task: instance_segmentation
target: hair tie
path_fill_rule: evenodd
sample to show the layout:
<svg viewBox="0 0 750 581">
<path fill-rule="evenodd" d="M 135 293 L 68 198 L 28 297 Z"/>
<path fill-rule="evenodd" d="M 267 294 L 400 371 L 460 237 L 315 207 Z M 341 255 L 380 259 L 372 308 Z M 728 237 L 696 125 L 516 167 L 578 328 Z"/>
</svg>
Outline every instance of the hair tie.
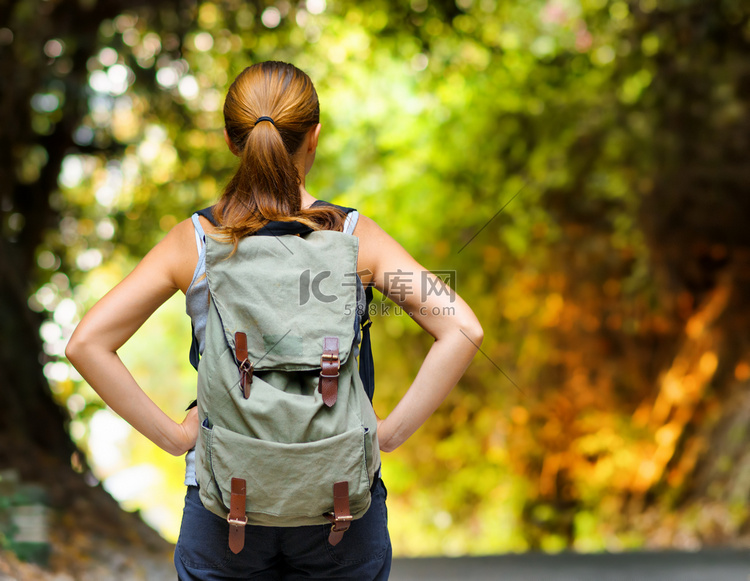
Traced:
<svg viewBox="0 0 750 581">
<path fill-rule="evenodd" d="M 256 120 L 255 125 L 256 125 L 262 121 L 268 121 L 273 125 L 275 126 L 275 122 L 274 121 L 271 117 L 265 116 L 261 116 Z"/>
</svg>

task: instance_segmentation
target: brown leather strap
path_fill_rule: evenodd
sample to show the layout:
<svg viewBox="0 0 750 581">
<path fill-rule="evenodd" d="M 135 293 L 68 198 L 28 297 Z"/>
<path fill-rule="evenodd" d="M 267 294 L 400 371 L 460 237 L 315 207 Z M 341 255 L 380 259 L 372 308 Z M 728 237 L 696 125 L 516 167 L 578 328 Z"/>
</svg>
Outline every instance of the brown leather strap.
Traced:
<svg viewBox="0 0 750 581">
<path fill-rule="evenodd" d="M 253 377 L 253 364 L 248 361 L 247 340 L 247 335 L 243 332 L 235 332 L 235 357 L 239 363 L 240 377 L 240 383 L 245 399 L 249 398 L 250 388 Z"/>
<path fill-rule="evenodd" d="M 349 485 L 347 481 L 338 482 L 333 485 L 334 503 L 334 511 L 333 515 L 327 514 L 326 517 L 332 524 L 332 528 L 328 540 L 330 544 L 334 546 L 340 542 L 343 537 L 344 533 L 348 530 L 353 517 L 351 516 L 349 500 Z"/>
<path fill-rule="evenodd" d="M 321 369 L 319 381 L 319 391 L 323 396 L 323 400 L 326 406 L 331 407 L 335 404 L 337 398 L 339 369 L 340 365 L 339 356 L 339 342 L 338 337 L 324 337 L 323 353 L 321 359 Z"/>
<path fill-rule="evenodd" d="M 229 548 L 235 554 L 241 552 L 244 546 L 245 538 L 245 527 L 247 523 L 246 508 L 246 480 L 238 478 L 232 478 L 231 483 L 230 510 L 227 519 L 229 526 Z"/>
</svg>

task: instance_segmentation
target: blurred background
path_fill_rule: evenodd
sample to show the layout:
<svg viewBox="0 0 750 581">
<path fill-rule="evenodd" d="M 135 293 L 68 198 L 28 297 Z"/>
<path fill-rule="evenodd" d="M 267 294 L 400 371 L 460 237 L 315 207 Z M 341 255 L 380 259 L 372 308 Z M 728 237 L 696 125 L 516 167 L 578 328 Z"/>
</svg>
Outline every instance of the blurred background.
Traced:
<svg viewBox="0 0 750 581">
<path fill-rule="evenodd" d="M 83 314 L 177 223 L 214 201 L 237 164 L 223 142 L 222 106 L 227 87 L 244 67 L 263 60 L 290 61 L 311 75 L 320 97 L 323 131 L 308 189 L 314 196 L 354 208 L 373 218 L 430 270 L 452 272 L 454 287 L 476 312 L 486 332 L 481 352 L 440 410 L 405 446 L 384 458 L 391 536 L 398 556 L 481 555 L 534 550 L 590 552 L 747 545 L 750 538 L 750 391 L 750 5 L 739 0 L 368 0 L 244 1 L 148 0 L 15 0 L 0 5 L 0 394 L 0 515 L 23 503 L 45 506 L 53 566 L 91 553 L 94 539 L 126 539 L 134 546 L 164 548 L 140 518 L 171 543 L 177 539 L 184 491 L 182 459 L 169 457 L 109 412 L 63 357 L 66 341 Z M 196 377 L 188 362 L 190 326 L 181 294 L 168 302 L 120 352 L 148 394 L 176 419 L 194 397 Z M 373 333 L 378 414 L 387 414 L 408 387 L 432 339 L 376 293 Z M 11 548 L 20 537 L 0 519 L 2 547 Z"/>
</svg>

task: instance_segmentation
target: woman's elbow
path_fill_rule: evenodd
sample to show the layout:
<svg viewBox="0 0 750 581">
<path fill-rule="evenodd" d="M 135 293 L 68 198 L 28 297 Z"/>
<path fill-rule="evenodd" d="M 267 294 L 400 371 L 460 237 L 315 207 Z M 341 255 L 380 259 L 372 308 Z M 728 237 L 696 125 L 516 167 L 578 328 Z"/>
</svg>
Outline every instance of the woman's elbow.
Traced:
<svg viewBox="0 0 750 581">
<path fill-rule="evenodd" d="M 68 342 L 65 349 L 65 356 L 74 367 L 78 368 L 80 364 L 85 356 L 84 354 L 86 350 L 87 344 L 85 337 L 82 337 L 81 333 L 76 330 L 71 337 Z"/>
<path fill-rule="evenodd" d="M 481 345 L 484 337 L 484 331 L 479 321 L 474 313 L 471 310 L 467 309 L 465 311 L 457 313 L 458 317 L 454 321 L 454 329 L 452 330 L 459 332 L 477 348 Z"/>
<path fill-rule="evenodd" d="M 77 362 L 80 349 L 79 343 L 72 337 L 71 338 L 66 345 L 65 352 L 65 356 L 71 364 L 75 367 Z"/>
<path fill-rule="evenodd" d="M 484 332 L 482 327 L 478 320 L 475 320 L 462 326 L 462 332 L 475 346 L 479 347 L 483 340 L 484 336 Z"/>
</svg>

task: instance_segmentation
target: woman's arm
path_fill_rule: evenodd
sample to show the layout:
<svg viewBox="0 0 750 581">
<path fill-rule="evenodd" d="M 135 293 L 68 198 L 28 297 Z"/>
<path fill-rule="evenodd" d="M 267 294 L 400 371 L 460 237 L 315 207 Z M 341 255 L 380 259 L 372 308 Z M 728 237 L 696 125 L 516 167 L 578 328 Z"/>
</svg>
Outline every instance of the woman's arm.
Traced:
<svg viewBox="0 0 750 581">
<path fill-rule="evenodd" d="M 84 317 L 73 334 L 66 349 L 66 356 L 83 377 L 110 407 L 137 430 L 161 448 L 174 455 L 181 455 L 193 447 L 197 438 L 198 428 L 197 409 L 192 409 L 181 424 L 172 420 L 145 394 L 117 355 L 117 351 L 138 329 L 154 311 L 178 290 L 187 290 L 197 261 L 197 253 L 191 220 L 186 220 L 175 227 L 160 243 L 156 245 L 127 277 L 99 301 Z"/>
<path fill-rule="evenodd" d="M 373 273 L 371 279 L 363 278 L 364 283 L 370 282 L 380 291 L 400 306 L 416 322 L 435 339 L 413 382 L 395 408 L 379 425 L 378 432 L 381 449 L 386 452 L 394 450 L 408 439 L 441 404 L 466 370 L 483 339 L 483 330 L 472 309 L 453 291 L 447 293 L 435 276 L 429 273 L 398 243 L 369 218 L 361 215 L 354 233 L 360 239 L 359 270 L 369 269 Z M 409 285 L 400 286 L 396 281 L 400 275 Z"/>
</svg>

